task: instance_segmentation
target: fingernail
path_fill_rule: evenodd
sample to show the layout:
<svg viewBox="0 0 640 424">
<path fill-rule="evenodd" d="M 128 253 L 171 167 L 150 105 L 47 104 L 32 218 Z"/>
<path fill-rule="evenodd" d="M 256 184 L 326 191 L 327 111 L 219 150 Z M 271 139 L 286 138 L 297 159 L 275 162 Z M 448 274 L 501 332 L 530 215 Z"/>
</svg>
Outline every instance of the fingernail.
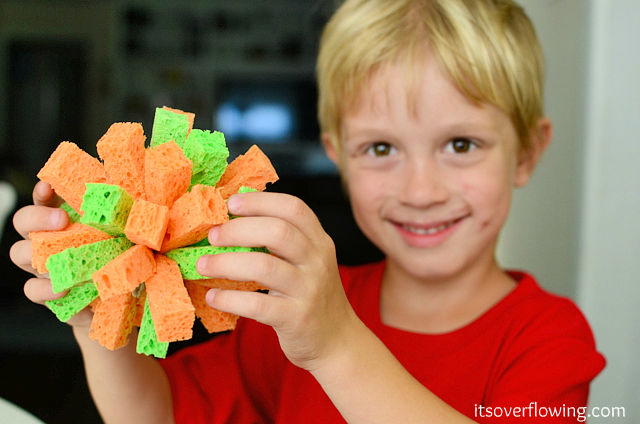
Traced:
<svg viewBox="0 0 640 424">
<path fill-rule="evenodd" d="M 206 256 L 204 256 L 197 260 L 196 267 L 199 273 L 203 274 L 206 271 L 208 259 Z"/>
<path fill-rule="evenodd" d="M 208 239 L 210 244 L 213 245 L 214 245 L 218 237 L 220 231 L 219 226 L 215 226 L 211 228 L 208 234 Z"/>
<path fill-rule="evenodd" d="M 49 218 L 49 219 L 51 226 L 56 228 L 61 227 L 64 221 L 64 216 L 65 212 L 61 210 L 55 210 L 50 213 Z"/>
<path fill-rule="evenodd" d="M 205 298 L 206 303 L 210 306 L 213 306 L 214 299 L 216 295 L 219 290 L 217 289 L 211 289 L 206 293 Z"/>
<path fill-rule="evenodd" d="M 238 213 L 239 211 L 238 209 L 240 205 L 240 196 L 234 195 L 227 200 L 227 207 L 229 212 L 233 214 L 234 213 Z"/>
</svg>

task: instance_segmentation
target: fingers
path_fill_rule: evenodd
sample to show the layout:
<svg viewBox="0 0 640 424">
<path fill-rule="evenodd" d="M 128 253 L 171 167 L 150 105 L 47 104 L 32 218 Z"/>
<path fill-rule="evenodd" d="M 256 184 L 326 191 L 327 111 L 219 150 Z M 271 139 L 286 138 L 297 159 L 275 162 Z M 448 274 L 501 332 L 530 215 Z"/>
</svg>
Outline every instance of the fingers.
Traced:
<svg viewBox="0 0 640 424">
<path fill-rule="evenodd" d="M 208 305 L 222 311 L 253 319 L 264 324 L 272 326 L 277 328 L 283 325 L 285 318 L 292 315 L 290 309 L 292 304 L 284 298 L 257 292 L 251 292 L 232 290 L 225 290 L 213 289 L 208 291 L 205 299 Z"/>
<path fill-rule="evenodd" d="M 15 243 L 11 246 L 10 252 L 10 258 L 13 263 L 25 271 L 37 276 L 38 276 L 38 272 L 33 268 L 32 263 L 32 242 L 29 240 L 22 240 Z"/>
<path fill-rule="evenodd" d="M 56 293 L 52 293 L 51 283 L 49 279 L 39 278 L 30 278 L 25 284 L 23 289 L 25 294 L 28 299 L 35 303 L 44 304 L 45 301 L 57 299 L 63 297 L 68 292 Z"/>
<path fill-rule="evenodd" d="M 299 281 L 301 281 L 300 272 L 297 268 L 281 259 L 271 255 L 259 252 L 236 252 L 213 255 L 204 255 L 197 261 L 197 269 L 200 274 L 214 278 L 222 278 L 239 281 L 255 281 L 264 285 L 269 288 L 290 296 L 300 293 Z"/>
<path fill-rule="evenodd" d="M 65 228 L 69 221 L 66 212 L 60 209 L 52 207 L 29 205 L 18 210 L 13 217 L 13 224 L 17 232 L 24 238 L 28 238 L 28 233 L 33 231 L 54 230 L 59 230 Z"/>
<path fill-rule="evenodd" d="M 40 181 L 34 186 L 33 195 L 33 199 L 34 205 L 43 206 L 54 207 L 58 207 L 62 203 L 62 199 L 56 195 L 55 191 L 51 187 L 49 184 L 42 181 Z"/>
<path fill-rule="evenodd" d="M 312 246 L 311 241 L 292 224 L 282 219 L 270 217 L 241 217 L 215 227 L 209 233 L 209 242 L 215 246 L 226 246 L 267 247 L 271 253 L 288 261 L 295 265 L 302 263 Z"/>
<path fill-rule="evenodd" d="M 308 206 L 301 200 L 297 197 L 282 193 L 262 192 L 255 192 L 251 193 L 236 194 L 230 197 L 227 203 L 229 212 L 235 215 L 242 216 L 269 216 L 282 219 L 290 223 L 296 227 L 311 240 L 322 236 L 324 232 L 316 216 Z"/>
</svg>

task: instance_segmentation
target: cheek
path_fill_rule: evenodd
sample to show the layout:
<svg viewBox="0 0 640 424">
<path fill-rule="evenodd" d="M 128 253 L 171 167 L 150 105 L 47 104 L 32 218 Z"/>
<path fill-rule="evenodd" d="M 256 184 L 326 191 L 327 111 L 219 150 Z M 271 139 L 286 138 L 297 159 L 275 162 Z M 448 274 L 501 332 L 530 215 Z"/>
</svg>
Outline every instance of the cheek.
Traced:
<svg viewBox="0 0 640 424">
<path fill-rule="evenodd" d="M 513 183 L 511 175 L 506 167 L 500 167 L 485 170 L 471 175 L 466 175 L 460 185 L 462 187 L 463 195 L 466 201 L 471 207 L 475 216 L 479 219 L 482 227 L 491 226 L 496 226 L 501 227 L 505 220 L 510 207 Z"/>
</svg>

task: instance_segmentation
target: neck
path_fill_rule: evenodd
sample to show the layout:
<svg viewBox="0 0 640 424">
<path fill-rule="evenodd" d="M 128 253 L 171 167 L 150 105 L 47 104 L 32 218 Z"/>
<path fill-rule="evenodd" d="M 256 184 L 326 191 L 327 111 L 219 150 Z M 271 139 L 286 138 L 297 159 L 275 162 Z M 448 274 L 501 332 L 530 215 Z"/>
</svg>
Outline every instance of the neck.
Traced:
<svg viewBox="0 0 640 424">
<path fill-rule="evenodd" d="M 392 260 L 388 260 L 382 282 L 381 297 L 381 315 L 383 322 L 393 326 L 421 332 L 447 332 L 467 324 L 477 318 L 511 291 L 515 284 L 504 271 L 500 269 L 492 253 L 491 253 L 481 260 L 455 274 L 434 278 L 423 278 L 410 274 Z M 489 253 L 494 249 L 487 249 Z"/>
</svg>

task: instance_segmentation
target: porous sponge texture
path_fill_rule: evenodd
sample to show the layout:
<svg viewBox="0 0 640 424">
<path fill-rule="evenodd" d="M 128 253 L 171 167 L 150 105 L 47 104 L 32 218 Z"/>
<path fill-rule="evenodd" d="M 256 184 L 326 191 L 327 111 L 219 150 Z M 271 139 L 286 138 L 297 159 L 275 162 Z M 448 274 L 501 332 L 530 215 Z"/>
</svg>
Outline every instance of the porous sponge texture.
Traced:
<svg viewBox="0 0 640 424">
<path fill-rule="evenodd" d="M 182 147 L 185 154 L 192 162 L 192 169 L 191 186 L 199 184 L 215 186 L 224 172 L 227 166 L 227 160 L 229 153 L 223 134 L 217 131 L 212 132 L 205 130 L 193 129 Z"/>
<path fill-rule="evenodd" d="M 124 189 L 117 185 L 98 183 L 87 183 L 82 205 L 81 209 L 83 213 L 80 222 L 97 228 L 111 235 L 115 236 L 124 234 L 124 230 L 131 207 L 133 203 L 133 199 Z"/>
<path fill-rule="evenodd" d="M 131 242 L 124 237 L 108 239 L 64 250 L 49 257 L 46 262 L 46 267 L 49 271 L 53 293 L 59 293 L 79 283 L 91 280 L 92 274 L 104 266 L 110 261 L 132 246 Z"/>
<path fill-rule="evenodd" d="M 94 228 L 90 226 L 79 223 L 72 223 L 64 229 L 59 231 L 41 231 L 28 233 L 32 243 L 32 266 L 40 273 L 47 273 L 46 261 L 49 257 L 66 249 L 72 247 L 78 247 L 84 245 L 111 238 L 109 234 Z"/>
<path fill-rule="evenodd" d="M 172 260 L 162 255 L 155 255 L 157 269 L 155 274 L 148 279 L 145 284 L 156 334 L 158 341 L 167 342 L 190 339 L 192 335 L 192 329 L 195 318 L 195 311 L 183 282 L 178 265 Z"/>
<path fill-rule="evenodd" d="M 238 318 L 238 315 L 214 309 L 206 303 L 205 298 L 207 291 L 212 288 L 199 284 L 199 281 L 185 281 L 185 285 L 195 308 L 195 313 L 209 333 L 215 333 L 235 329 Z"/>
<path fill-rule="evenodd" d="M 137 353 L 148 355 L 152 355 L 159 358 L 165 358 L 168 350 L 169 342 L 162 342 L 158 341 L 154 326 L 154 324 L 150 310 L 148 296 L 144 305 L 144 311 L 137 341 L 137 347 L 136 349 Z"/>
<path fill-rule="evenodd" d="M 144 245 L 154 250 L 160 250 L 168 225 L 169 219 L 169 208 L 163 205 L 159 205 L 142 199 L 137 199 L 131 208 L 124 232 L 128 239 L 135 243 Z"/>
<path fill-rule="evenodd" d="M 97 151 L 103 162 L 108 183 L 122 186 L 133 198 L 141 198 L 144 193 L 144 167 L 145 145 L 146 136 L 140 123 L 122 122 L 112 124 L 105 134 L 100 139 L 97 144 Z"/>
<path fill-rule="evenodd" d="M 188 122 L 188 128 L 187 137 L 189 134 L 193 127 L 195 118 L 195 113 L 189 112 L 184 111 L 179 109 L 163 106 L 162 109 L 176 114 L 180 114 L 186 117 Z"/>
<path fill-rule="evenodd" d="M 226 169 L 224 173 L 218 182 L 217 186 L 221 188 L 222 197 L 226 199 L 232 195 L 238 192 L 240 187 L 245 186 L 253 188 L 261 191 L 265 189 L 267 183 L 272 183 L 278 180 L 278 176 L 270 161 L 256 145 L 252 145 L 245 154 L 237 157 Z"/>
<path fill-rule="evenodd" d="M 106 348 L 111 350 L 115 350 L 126 345 L 133 326 L 134 317 L 135 317 L 137 299 L 129 293 L 125 293 L 108 299 L 102 299 L 95 306 L 89 334 L 90 338 L 97 341 Z"/>
<path fill-rule="evenodd" d="M 155 147 L 167 142 L 173 141 L 180 146 L 184 144 L 193 124 L 193 119 L 190 124 L 188 115 L 181 111 L 177 113 L 175 109 L 165 108 L 156 108 L 153 124 L 150 146 Z"/>
<path fill-rule="evenodd" d="M 108 263 L 93 274 L 92 279 L 97 285 L 99 294 L 102 299 L 108 299 L 115 296 L 126 293 L 130 293 L 139 285 L 153 275 L 156 270 L 156 265 L 153 254 L 146 246 L 139 245 L 135 245 Z"/>
<path fill-rule="evenodd" d="M 268 288 L 256 282 L 250 281 L 239 281 L 224 279 L 205 279 L 201 280 L 197 280 L 198 284 L 210 288 L 218 288 L 228 290 L 255 291 L 262 290 L 268 290 Z"/>
<path fill-rule="evenodd" d="M 103 165 L 95 158 L 86 153 L 75 144 L 70 142 L 61 142 L 36 176 L 41 180 L 49 183 L 59 196 L 65 200 L 73 209 L 80 212 L 86 182 L 95 182 L 102 183 L 106 182 L 106 175 Z"/>
<path fill-rule="evenodd" d="M 181 274 L 185 280 L 192 280 L 207 279 L 208 277 L 204 276 L 197 272 L 196 268 L 196 264 L 199 258 L 203 255 L 212 255 L 231 252 L 239 252 L 262 251 L 260 248 L 240 247 L 228 247 L 206 246 L 200 246 L 196 247 L 186 247 L 172 250 L 166 253 L 166 256 L 175 261 L 179 266 Z"/>
<path fill-rule="evenodd" d="M 65 322 L 89 305 L 92 301 L 96 299 L 98 295 L 97 289 L 94 283 L 90 282 L 78 286 L 72 287 L 66 295 L 62 298 L 45 302 L 45 304 L 56 316 L 59 320 Z"/>
<path fill-rule="evenodd" d="M 186 157 L 178 145 L 172 141 L 145 150 L 145 200 L 158 204 L 171 207 L 175 200 L 181 196 L 190 187 L 191 173 L 191 162 Z"/>
<path fill-rule="evenodd" d="M 168 227 L 160 250 L 164 252 L 195 243 L 207 237 L 207 233 L 212 226 L 221 224 L 228 221 L 228 212 L 226 203 L 216 188 L 202 185 L 195 185 L 191 191 L 184 194 L 174 203 L 170 210 Z"/>
</svg>

